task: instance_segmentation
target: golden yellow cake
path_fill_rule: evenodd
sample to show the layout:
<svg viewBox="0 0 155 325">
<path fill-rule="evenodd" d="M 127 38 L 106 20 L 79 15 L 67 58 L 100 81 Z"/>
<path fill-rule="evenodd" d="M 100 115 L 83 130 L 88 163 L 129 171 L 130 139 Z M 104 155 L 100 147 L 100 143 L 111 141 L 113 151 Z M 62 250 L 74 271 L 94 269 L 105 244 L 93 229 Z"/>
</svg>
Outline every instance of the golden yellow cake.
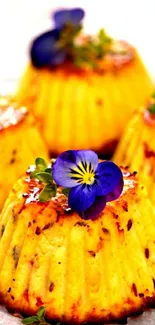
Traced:
<svg viewBox="0 0 155 325">
<path fill-rule="evenodd" d="M 46 146 L 40 136 L 39 132 L 36 128 L 34 119 L 32 115 L 27 110 L 25 107 L 20 107 L 10 98 L 0 96 L 0 151 L 1 155 L 0 164 L 0 210 L 1 210 L 6 199 L 9 191 L 20 176 L 24 173 L 26 168 L 31 164 L 32 164 L 35 158 L 39 151 L 44 158 L 48 159 L 48 154 Z"/>
<path fill-rule="evenodd" d="M 124 190 L 120 197 L 115 201 L 107 203 L 106 207 L 96 220 L 82 220 L 77 213 L 68 208 L 67 199 L 59 190 L 57 196 L 46 202 L 42 203 L 38 201 L 38 194 L 42 188 L 42 183 L 30 178 L 30 169 L 23 178 L 19 180 L 10 193 L 2 212 L 0 219 L 0 302 L 9 309 L 25 315 L 34 315 L 41 306 L 45 306 L 46 316 L 49 320 L 65 321 L 71 324 L 76 323 L 110 321 L 121 319 L 134 313 L 142 311 L 146 307 L 151 306 L 155 300 L 155 213 L 144 188 L 138 184 L 135 174 L 131 174 L 127 169 L 123 169 L 124 183 Z"/>
<path fill-rule="evenodd" d="M 114 155 L 114 160 L 115 162 L 124 166 L 129 166 L 131 171 L 138 171 L 138 175 L 141 183 L 144 183 L 147 189 L 150 198 L 155 205 L 155 114 L 149 111 L 152 104 L 150 103 L 146 109 L 142 108 L 137 112 L 135 114 L 131 120 L 128 124 L 124 134 L 120 142 Z"/>
<path fill-rule="evenodd" d="M 65 150 L 78 148 L 85 149 L 90 148 L 102 154 L 110 154 L 113 150 L 134 110 L 139 106 L 144 105 L 153 90 L 153 83 L 146 70 L 135 48 L 123 41 L 117 41 L 109 39 L 104 33 L 103 49 L 104 54 L 102 58 L 92 62 L 93 68 L 89 64 L 90 58 L 88 53 L 88 60 L 85 59 L 84 64 L 78 67 L 69 59 L 59 64 L 36 66 L 32 54 L 32 48 L 37 39 L 41 39 L 46 34 L 48 38 L 50 31 L 38 37 L 34 42 L 30 50 L 31 58 L 30 63 L 21 79 L 17 93 L 17 98 L 20 104 L 28 106 L 32 111 L 45 140 L 52 155 L 56 155 Z M 83 40 L 86 44 L 92 43 L 91 51 L 94 44 L 90 36 Z M 48 45 L 43 43 L 41 50 Z M 109 44 L 105 52 L 104 47 Z M 53 46 L 49 43 L 48 47 Z"/>
</svg>

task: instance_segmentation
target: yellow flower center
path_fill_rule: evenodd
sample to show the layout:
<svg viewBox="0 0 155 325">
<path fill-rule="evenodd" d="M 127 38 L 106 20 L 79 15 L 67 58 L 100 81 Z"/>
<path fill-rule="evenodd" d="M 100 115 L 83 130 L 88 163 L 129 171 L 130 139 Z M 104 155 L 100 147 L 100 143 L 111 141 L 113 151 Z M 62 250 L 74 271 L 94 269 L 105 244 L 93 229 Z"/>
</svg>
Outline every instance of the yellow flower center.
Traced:
<svg viewBox="0 0 155 325">
<path fill-rule="evenodd" d="M 94 183 L 95 179 L 95 173 L 91 165 L 85 164 L 85 165 L 80 162 L 78 166 L 75 168 L 74 169 L 70 175 L 70 177 L 76 180 L 78 184 L 87 184 L 92 185 Z"/>
<path fill-rule="evenodd" d="M 94 182 L 95 176 L 93 172 L 91 173 L 85 172 L 87 173 L 83 174 L 83 181 L 81 183 L 89 184 L 93 184 Z"/>
</svg>

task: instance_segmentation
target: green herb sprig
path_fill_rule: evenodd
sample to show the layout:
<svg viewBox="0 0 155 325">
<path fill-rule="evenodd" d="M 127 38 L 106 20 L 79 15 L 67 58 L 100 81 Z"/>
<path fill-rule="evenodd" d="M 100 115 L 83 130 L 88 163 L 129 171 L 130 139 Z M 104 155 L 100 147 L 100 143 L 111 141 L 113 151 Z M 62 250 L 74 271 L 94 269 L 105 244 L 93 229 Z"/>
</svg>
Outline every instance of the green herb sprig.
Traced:
<svg viewBox="0 0 155 325">
<path fill-rule="evenodd" d="M 153 102 L 149 105 L 148 109 L 149 113 L 154 114 L 155 114 L 155 92 L 154 92 L 151 97 L 152 101 Z"/>
<path fill-rule="evenodd" d="M 56 185 L 53 181 L 52 174 L 52 168 L 48 168 L 47 164 L 43 158 L 37 158 L 35 162 L 36 167 L 35 171 L 31 172 L 30 177 L 31 179 L 34 178 L 38 179 L 40 182 L 44 183 L 44 187 L 42 191 L 40 192 L 39 197 L 39 201 L 41 202 L 45 202 L 50 200 L 51 198 L 56 196 L 57 189 Z"/>
<path fill-rule="evenodd" d="M 77 38 L 80 33 L 82 29 L 81 25 L 76 27 L 71 25 L 66 25 L 61 32 L 61 34 L 60 39 L 58 43 L 58 47 L 59 49 L 63 49 L 68 53 L 68 57 L 69 61 L 73 62 L 73 64 L 80 68 L 84 65 L 84 66 L 88 66 L 94 69 L 96 69 L 98 65 L 98 61 L 102 58 L 111 50 L 112 38 L 109 37 L 106 33 L 104 29 L 100 30 L 96 37 L 88 37 L 80 44 L 78 44 L 78 38 Z"/>
<path fill-rule="evenodd" d="M 112 40 L 105 32 L 102 28 L 98 34 L 96 38 L 90 37 L 87 40 L 84 44 L 79 46 L 75 45 L 73 49 L 74 53 L 73 57 L 74 61 L 74 64 L 79 67 L 80 67 L 84 64 L 89 66 L 95 70 L 98 66 L 98 61 L 104 57 L 109 50 Z"/>
<path fill-rule="evenodd" d="M 49 168 L 46 162 L 43 158 L 38 157 L 35 161 L 35 169 L 32 173 L 31 171 L 30 178 L 33 179 L 37 179 L 42 183 L 44 184 L 44 187 L 42 191 L 40 192 L 39 197 L 39 201 L 42 202 L 46 202 L 50 200 L 51 198 L 56 196 L 57 190 L 57 186 L 54 182 L 52 176 L 52 168 Z M 71 189 L 66 188 L 62 188 L 62 192 L 67 198 Z M 51 163 L 53 163 L 53 160 L 51 160 Z"/>
<path fill-rule="evenodd" d="M 45 307 L 42 306 L 42 308 L 41 306 L 35 316 L 28 317 L 22 320 L 22 323 L 24 324 L 31 325 L 29 324 L 40 325 L 47 325 L 51 323 L 48 323 L 45 319 L 45 314 L 46 312 Z"/>
</svg>

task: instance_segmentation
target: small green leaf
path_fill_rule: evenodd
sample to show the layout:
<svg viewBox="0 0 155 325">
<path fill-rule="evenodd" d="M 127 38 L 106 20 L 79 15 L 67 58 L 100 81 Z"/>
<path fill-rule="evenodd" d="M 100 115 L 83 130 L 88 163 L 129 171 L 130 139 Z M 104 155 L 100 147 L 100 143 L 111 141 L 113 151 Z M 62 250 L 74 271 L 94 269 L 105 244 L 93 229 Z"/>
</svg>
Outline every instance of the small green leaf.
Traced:
<svg viewBox="0 0 155 325">
<path fill-rule="evenodd" d="M 70 189 L 68 188 L 64 188 L 63 187 L 62 192 L 67 198 L 69 195 Z"/>
<path fill-rule="evenodd" d="M 31 180 L 33 178 L 37 178 L 39 179 L 37 175 L 37 174 L 45 171 L 46 168 L 47 170 L 47 165 L 44 159 L 39 157 L 40 158 L 37 158 L 35 162 L 36 166 L 36 167 L 35 171 L 31 172 L 30 176 Z"/>
<path fill-rule="evenodd" d="M 40 307 L 36 315 L 39 321 L 44 320 L 45 313 L 46 311 L 45 312 L 45 307 L 43 306 L 41 307 Z"/>
<path fill-rule="evenodd" d="M 40 192 L 39 199 L 40 202 L 46 202 L 50 200 L 51 198 L 56 196 L 56 185 L 54 184 L 47 184 L 44 189 Z"/>
<path fill-rule="evenodd" d="M 35 159 L 37 160 L 35 162 L 37 169 L 41 171 L 45 169 L 47 166 L 47 165 L 44 159 L 39 157 Z"/>
<path fill-rule="evenodd" d="M 36 170 L 32 172 L 31 171 L 30 177 L 31 179 L 36 178 L 37 178 L 37 175 L 38 171 Z"/>
<path fill-rule="evenodd" d="M 47 168 L 43 171 L 47 173 L 48 173 L 52 175 L 52 168 Z"/>
<path fill-rule="evenodd" d="M 38 322 L 38 317 L 36 316 L 31 316 L 33 317 L 28 317 L 22 320 L 22 323 L 25 324 L 32 324 L 36 322 Z"/>
<path fill-rule="evenodd" d="M 52 197 L 50 193 L 51 192 L 49 192 L 44 189 L 40 192 L 39 197 L 39 201 L 42 202 L 48 202 L 51 198 Z"/>
<path fill-rule="evenodd" d="M 108 44 L 109 45 L 110 44 L 112 40 L 106 33 L 104 29 L 100 29 L 99 33 L 98 34 L 99 42 L 103 45 Z"/>
<path fill-rule="evenodd" d="M 155 114 L 155 103 L 152 103 L 148 108 L 148 110 L 151 114 Z"/>
<path fill-rule="evenodd" d="M 45 186 L 45 188 L 48 192 L 49 191 L 54 191 L 54 192 L 56 195 L 56 191 L 57 187 L 56 184 L 52 183 L 48 184 Z M 55 195 L 54 195 L 54 196 L 55 196 Z"/>
<path fill-rule="evenodd" d="M 42 182 L 47 183 L 52 182 L 52 175 L 46 172 L 39 172 L 37 173 L 36 174 L 36 178 L 38 179 Z"/>
</svg>

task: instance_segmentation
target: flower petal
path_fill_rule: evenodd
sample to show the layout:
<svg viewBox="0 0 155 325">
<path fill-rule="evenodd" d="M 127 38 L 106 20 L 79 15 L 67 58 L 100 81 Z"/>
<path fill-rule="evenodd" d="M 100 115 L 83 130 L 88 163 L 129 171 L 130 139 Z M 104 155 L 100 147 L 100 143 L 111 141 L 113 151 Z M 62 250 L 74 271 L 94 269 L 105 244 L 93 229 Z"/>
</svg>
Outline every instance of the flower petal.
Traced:
<svg viewBox="0 0 155 325">
<path fill-rule="evenodd" d="M 89 208 L 94 202 L 96 198 L 96 186 L 94 185 L 91 186 L 87 185 L 79 185 L 71 189 L 69 194 L 68 201 L 69 206 L 75 211 L 79 213 Z"/>
<path fill-rule="evenodd" d="M 123 178 L 121 178 L 120 181 L 112 192 L 106 195 L 106 202 L 112 201 L 118 199 L 122 192 L 124 184 Z"/>
<path fill-rule="evenodd" d="M 79 8 L 75 8 L 70 10 L 71 23 L 74 25 L 78 25 L 84 17 L 85 13 L 83 9 Z"/>
<path fill-rule="evenodd" d="M 93 151 L 89 150 L 77 150 L 79 151 L 73 150 L 68 150 L 70 151 L 66 151 L 59 155 L 54 164 L 53 169 L 53 178 L 57 184 L 64 187 L 68 187 L 70 188 L 79 185 L 78 181 L 71 176 L 71 171 L 75 170 L 76 174 L 79 170 L 80 173 L 80 169 L 81 167 L 81 171 L 85 171 L 87 167 L 88 168 L 95 170 L 98 164 L 98 157 Z"/>
<path fill-rule="evenodd" d="M 70 9 L 72 10 L 66 9 L 60 10 L 55 12 L 53 17 L 54 19 L 56 28 L 61 28 L 65 26 L 63 25 L 70 23 L 74 25 L 78 25 L 83 18 L 84 16 L 84 11 L 80 8 L 76 8 L 74 9 Z"/>
<path fill-rule="evenodd" d="M 61 51 L 57 49 L 57 43 L 59 39 L 60 32 L 56 29 L 52 30 L 44 33 L 35 39 L 33 43 L 32 44 L 30 51 L 31 59 L 34 66 L 38 68 L 41 67 L 52 66 L 64 62 L 64 61 L 66 54 L 65 52 L 61 50 Z"/>
<path fill-rule="evenodd" d="M 54 13 L 53 18 L 54 19 L 56 28 L 62 28 L 66 23 L 70 21 L 70 11 L 67 9 L 62 9 L 64 10 L 59 10 Z"/>
<path fill-rule="evenodd" d="M 77 168 L 76 164 L 76 160 L 77 152 L 76 150 L 68 150 L 70 151 L 66 151 L 60 154 L 56 160 L 53 166 L 52 173 L 53 178 L 56 183 L 61 186 L 68 188 L 70 188 L 78 185 L 77 180 L 71 178 L 70 174 L 72 169 Z"/>
<path fill-rule="evenodd" d="M 85 166 L 85 167 L 90 165 L 92 170 L 95 171 L 98 165 L 98 157 L 96 153 L 91 150 L 79 150 L 78 152 L 77 150 L 76 164 L 79 165 L 82 161 Z"/>
<path fill-rule="evenodd" d="M 79 213 L 80 217 L 83 219 L 87 220 L 91 219 L 95 219 L 103 210 L 106 204 L 106 200 L 105 196 L 101 196 L 103 197 L 96 197 L 96 199 L 94 203 L 86 210 Z"/>
<path fill-rule="evenodd" d="M 123 175 L 120 168 L 114 163 L 110 161 L 105 161 L 107 162 L 103 162 L 99 163 L 97 168 L 96 173 L 98 188 L 98 196 L 101 196 L 109 194 L 115 190 L 119 184 L 122 184 L 123 180 Z M 121 191 L 121 186 L 120 189 Z"/>
</svg>

